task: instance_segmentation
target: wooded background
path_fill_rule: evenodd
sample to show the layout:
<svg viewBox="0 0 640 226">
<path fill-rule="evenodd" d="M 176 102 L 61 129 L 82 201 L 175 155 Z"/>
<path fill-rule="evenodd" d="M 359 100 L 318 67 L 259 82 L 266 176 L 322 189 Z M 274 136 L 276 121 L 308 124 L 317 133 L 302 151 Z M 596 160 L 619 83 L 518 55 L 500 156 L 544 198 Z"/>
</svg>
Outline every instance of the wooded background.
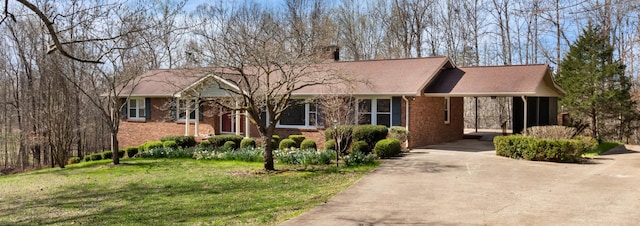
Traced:
<svg viewBox="0 0 640 226">
<path fill-rule="evenodd" d="M 298 0 L 268 1 L 223 1 L 201 4 L 197 2 L 162 0 L 126 1 L 72 0 L 39 0 L 31 2 L 56 26 L 56 34 L 64 43 L 65 51 L 77 59 L 65 58 L 62 51 L 52 44 L 52 34 L 39 17 L 18 1 L 1 1 L 0 8 L 5 9 L 0 22 L 0 169 L 27 169 L 54 165 L 56 153 L 71 150 L 72 155 L 78 156 L 108 149 L 113 119 L 108 113 L 117 107 L 104 100 L 100 95 L 150 69 L 211 66 L 217 46 L 210 42 L 221 36 L 222 19 L 231 12 L 245 10 L 250 14 L 258 13 L 275 21 L 289 31 L 290 38 L 296 41 L 299 49 L 311 49 L 332 45 L 340 47 L 340 60 L 362 60 L 438 56 L 449 55 L 457 66 L 509 65 L 514 64 L 550 64 L 554 71 L 588 22 L 600 26 L 614 48 L 614 57 L 626 65 L 625 74 L 636 82 L 640 48 L 640 5 L 639 1 L 617 0 L 578 1 L 572 0 L 435 0 Z M 510 98 L 479 98 L 479 128 L 500 128 L 500 123 L 511 118 Z M 468 97 L 465 101 L 465 121 L 468 128 L 474 127 L 474 99 Z M 96 61 L 101 63 L 85 63 L 81 61 Z M 639 142 L 633 137 L 628 142 Z"/>
</svg>

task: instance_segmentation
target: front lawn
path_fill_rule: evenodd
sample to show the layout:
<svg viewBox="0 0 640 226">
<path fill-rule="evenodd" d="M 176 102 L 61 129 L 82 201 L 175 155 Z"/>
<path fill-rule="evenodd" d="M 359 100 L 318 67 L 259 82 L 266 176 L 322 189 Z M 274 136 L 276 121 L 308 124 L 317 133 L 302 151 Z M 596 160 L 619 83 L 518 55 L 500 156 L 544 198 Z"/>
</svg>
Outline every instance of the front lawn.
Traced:
<svg viewBox="0 0 640 226">
<path fill-rule="evenodd" d="M 592 158 L 603 153 L 608 151 L 620 145 L 622 145 L 622 143 L 618 142 L 606 142 L 604 141 L 600 143 L 596 149 L 590 152 L 587 152 L 583 153 L 583 157 L 588 158 Z"/>
<path fill-rule="evenodd" d="M 65 169 L 48 169 L 24 174 L 4 176 L 0 177 L 0 225 L 29 224 L 53 224 L 112 225 L 116 224 L 151 225 L 183 224 L 194 225 L 235 225 L 239 224 L 264 225 L 272 225 L 283 221 L 319 205 L 352 184 L 375 166 L 365 166 L 357 168 L 339 168 L 324 166 L 309 170 L 297 170 L 290 166 L 280 165 L 276 168 L 291 168 L 277 173 L 264 173 L 261 163 L 250 163 L 230 161 L 210 161 L 186 159 L 123 159 L 121 165 L 113 166 L 106 160 L 71 165 Z"/>
</svg>

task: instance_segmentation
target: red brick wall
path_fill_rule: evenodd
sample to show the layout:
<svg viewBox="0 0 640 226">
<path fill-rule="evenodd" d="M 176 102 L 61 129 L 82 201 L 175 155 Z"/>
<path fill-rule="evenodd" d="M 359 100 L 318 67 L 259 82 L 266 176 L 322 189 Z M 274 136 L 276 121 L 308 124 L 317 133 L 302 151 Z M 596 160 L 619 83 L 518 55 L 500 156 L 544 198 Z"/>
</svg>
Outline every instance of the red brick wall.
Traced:
<svg viewBox="0 0 640 226">
<path fill-rule="evenodd" d="M 122 148 L 130 146 L 137 146 L 148 141 L 156 141 L 165 136 L 176 135 L 185 135 L 185 126 L 184 122 L 176 122 L 171 120 L 169 116 L 169 108 L 168 104 L 169 99 L 165 98 L 151 98 L 151 119 L 143 122 L 139 121 L 129 121 L 123 118 L 120 123 L 120 129 L 118 135 L 119 146 Z M 199 134 L 215 134 L 217 130 L 219 122 L 219 117 L 216 115 L 211 115 L 205 114 L 203 118 L 199 123 Z M 189 134 L 194 135 L 195 123 L 191 122 L 189 126 Z M 210 106 L 204 106 L 202 110 L 207 111 Z M 204 136 L 199 139 L 198 140 L 204 139 Z"/>
<path fill-rule="evenodd" d="M 450 123 L 446 124 L 444 121 L 444 97 L 431 97 L 419 96 L 410 102 L 409 128 L 410 134 L 409 147 L 414 148 L 434 144 L 462 139 L 464 126 L 463 109 L 463 98 L 459 97 L 450 97 Z M 403 125 L 405 116 L 403 101 Z"/>
</svg>

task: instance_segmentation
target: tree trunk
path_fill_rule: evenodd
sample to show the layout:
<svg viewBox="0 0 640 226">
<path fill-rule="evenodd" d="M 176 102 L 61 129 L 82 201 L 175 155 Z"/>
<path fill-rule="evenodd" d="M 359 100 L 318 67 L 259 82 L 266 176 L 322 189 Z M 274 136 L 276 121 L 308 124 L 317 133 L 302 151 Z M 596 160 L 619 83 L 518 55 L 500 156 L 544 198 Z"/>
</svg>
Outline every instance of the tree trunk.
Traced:
<svg viewBox="0 0 640 226">
<path fill-rule="evenodd" d="M 264 169 L 267 171 L 273 171 L 275 170 L 274 166 L 273 153 L 273 143 L 271 142 L 272 138 L 272 133 L 268 133 L 263 136 L 264 143 L 265 141 L 264 160 Z"/>
<path fill-rule="evenodd" d="M 119 146 L 117 138 L 117 131 L 112 131 L 110 135 L 111 136 L 111 140 L 112 158 L 114 166 L 119 164 L 119 158 L 118 154 Z"/>
</svg>

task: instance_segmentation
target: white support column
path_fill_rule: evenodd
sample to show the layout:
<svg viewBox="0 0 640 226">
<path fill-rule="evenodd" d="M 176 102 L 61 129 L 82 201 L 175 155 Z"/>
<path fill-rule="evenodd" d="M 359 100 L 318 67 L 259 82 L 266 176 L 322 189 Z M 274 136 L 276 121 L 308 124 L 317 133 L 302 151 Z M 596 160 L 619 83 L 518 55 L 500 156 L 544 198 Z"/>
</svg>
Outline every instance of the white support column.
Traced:
<svg viewBox="0 0 640 226">
<path fill-rule="evenodd" d="M 187 99 L 185 102 L 185 136 L 188 136 L 189 134 L 190 113 L 189 106 L 189 102 Z"/>
<path fill-rule="evenodd" d="M 527 105 L 527 100 L 525 96 L 521 96 L 522 99 L 524 104 L 524 116 L 523 125 L 523 129 L 522 133 L 524 134 L 526 132 L 527 126 L 527 110 L 528 112 Z"/>
<path fill-rule="evenodd" d="M 196 105 L 195 114 L 195 119 L 194 132 L 194 136 L 197 137 L 199 136 L 199 127 L 200 113 L 200 109 L 199 104 L 200 104 L 198 100 L 195 100 Z"/>
<path fill-rule="evenodd" d="M 236 135 L 240 135 L 241 121 L 241 115 L 239 110 L 235 110 L 234 113 L 235 119 L 235 133 Z"/>
<path fill-rule="evenodd" d="M 404 94 L 402 97 L 405 102 L 405 127 L 408 133 L 409 129 L 410 116 L 409 109 L 409 98 L 408 100 Z M 407 139 L 407 140 L 405 143 L 405 148 L 407 148 L 408 150 L 409 144 L 409 139 Z"/>
<path fill-rule="evenodd" d="M 245 118 L 245 137 L 249 138 L 250 136 L 250 124 L 249 115 L 247 111 L 244 112 Z"/>
</svg>

